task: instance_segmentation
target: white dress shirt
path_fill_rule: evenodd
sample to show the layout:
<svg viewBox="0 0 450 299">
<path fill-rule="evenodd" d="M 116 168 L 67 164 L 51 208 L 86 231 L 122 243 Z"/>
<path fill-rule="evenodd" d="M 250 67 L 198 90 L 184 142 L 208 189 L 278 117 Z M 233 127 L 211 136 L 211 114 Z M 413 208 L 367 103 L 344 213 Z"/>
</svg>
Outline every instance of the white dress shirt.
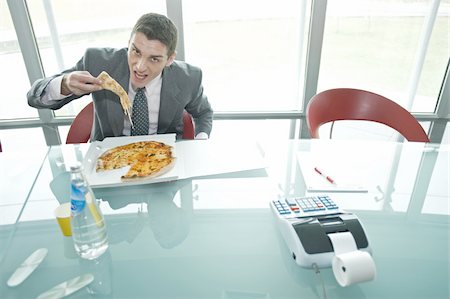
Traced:
<svg viewBox="0 0 450 299">
<path fill-rule="evenodd" d="M 160 98 L 162 83 L 162 78 L 160 74 L 146 85 L 144 92 L 148 102 L 149 118 L 149 130 L 148 135 L 157 134 L 159 112 L 160 108 Z M 129 119 L 126 117 L 124 121 L 124 128 L 123 133 L 126 137 L 131 135 L 131 125 Z M 133 90 L 130 81 L 128 95 L 132 105 L 137 91 Z M 133 110 L 133 104 L 132 107 Z"/>
</svg>

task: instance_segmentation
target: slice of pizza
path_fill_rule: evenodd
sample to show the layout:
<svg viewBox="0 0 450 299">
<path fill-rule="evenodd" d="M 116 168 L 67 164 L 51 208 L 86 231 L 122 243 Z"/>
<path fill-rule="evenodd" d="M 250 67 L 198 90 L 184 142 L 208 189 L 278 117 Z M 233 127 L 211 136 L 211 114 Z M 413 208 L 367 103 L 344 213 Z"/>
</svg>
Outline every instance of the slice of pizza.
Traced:
<svg viewBox="0 0 450 299">
<path fill-rule="evenodd" d="M 127 93 L 118 82 L 114 79 L 105 71 L 104 71 L 100 73 L 100 74 L 97 78 L 101 80 L 102 80 L 102 87 L 113 92 L 119 96 L 121 104 L 125 114 L 129 117 L 130 123 L 131 121 L 131 112 L 130 114 L 131 103 L 130 101 Z"/>
<path fill-rule="evenodd" d="M 121 177 L 124 181 L 146 178 L 151 178 L 159 176 L 169 171 L 173 167 L 174 157 L 166 157 L 157 159 L 145 160 L 140 161 L 136 163 L 132 164 L 128 172 Z"/>
</svg>

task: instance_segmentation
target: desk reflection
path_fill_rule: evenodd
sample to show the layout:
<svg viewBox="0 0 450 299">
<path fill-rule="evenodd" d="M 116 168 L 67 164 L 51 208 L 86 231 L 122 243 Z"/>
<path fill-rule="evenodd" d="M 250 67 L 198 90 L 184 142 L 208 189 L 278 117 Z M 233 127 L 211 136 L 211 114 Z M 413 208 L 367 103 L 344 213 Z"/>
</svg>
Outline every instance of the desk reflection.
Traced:
<svg viewBox="0 0 450 299">
<path fill-rule="evenodd" d="M 192 209 L 192 196 L 188 196 L 190 192 L 181 192 L 183 188 L 191 188 L 192 180 L 180 180 L 175 182 L 159 183 L 141 186 L 101 189 L 94 190 L 97 198 L 101 198 L 102 202 L 107 202 L 113 210 L 118 210 L 132 204 L 138 204 L 138 209 L 135 218 L 128 222 L 122 223 L 111 223 L 112 228 L 108 232 L 109 239 L 112 244 L 124 241 L 132 243 L 146 225 L 150 227 L 155 238 L 162 248 L 170 249 L 176 246 L 183 242 L 188 235 L 190 228 Z M 180 207 L 174 201 L 178 192 L 180 195 Z"/>
<path fill-rule="evenodd" d="M 89 273 L 93 275 L 94 279 L 87 287 L 87 291 L 89 294 L 96 295 L 96 298 L 112 298 L 112 278 L 113 274 L 112 259 L 111 254 L 109 248 L 106 252 L 96 259 L 90 260 L 79 258 L 80 269 L 82 273 Z"/>
<path fill-rule="evenodd" d="M 188 179 L 172 182 L 158 183 L 139 186 L 122 187 L 101 189 L 93 189 L 98 201 L 108 203 L 111 209 L 115 210 L 119 210 L 132 204 L 137 204 L 138 206 L 135 217 L 127 217 L 126 221 L 117 223 L 113 222 L 107 223 L 107 227 L 111 226 L 108 230 L 108 239 L 111 244 L 115 244 L 124 241 L 132 243 L 146 225 L 150 227 L 156 239 L 162 248 L 168 249 L 177 246 L 187 237 L 190 227 L 190 216 L 192 213 L 192 191 L 184 192 L 179 192 L 183 189 L 191 188 L 193 181 Z M 67 202 L 70 197 L 70 172 L 65 172 L 56 176 L 50 183 L 50 187 L 56 199 L 61 203 Z M 174 201 L 175 197 L 178 193 L 183 194 L 179 207 Z"/>
</svg>

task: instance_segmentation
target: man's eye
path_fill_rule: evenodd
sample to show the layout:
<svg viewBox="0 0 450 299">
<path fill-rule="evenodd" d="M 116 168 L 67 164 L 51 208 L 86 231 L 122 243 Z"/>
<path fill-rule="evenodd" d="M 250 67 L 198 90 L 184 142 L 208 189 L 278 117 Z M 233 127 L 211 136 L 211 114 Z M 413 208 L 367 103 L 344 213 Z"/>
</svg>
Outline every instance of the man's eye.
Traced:
<svg viewBox="0 0 450 299">
<path fill-rule="evenodd" d="M 154 58 L 154 57 L 149 60 L 152 62 L 159 62 L 159 59 L 158 58 Z"/>
</svg>

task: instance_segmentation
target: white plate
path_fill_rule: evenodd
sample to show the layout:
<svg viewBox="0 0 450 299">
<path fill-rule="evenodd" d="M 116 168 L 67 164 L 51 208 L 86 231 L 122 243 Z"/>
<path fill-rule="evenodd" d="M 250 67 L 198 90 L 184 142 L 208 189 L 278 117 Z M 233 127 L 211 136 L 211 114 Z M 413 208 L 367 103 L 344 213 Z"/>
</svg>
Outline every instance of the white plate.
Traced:
<svg viewBox="0 0 450 299">
<path fill-rule="evenodd" d="M 100 172 L 96 172 L 96 163 L 99 156 L 107 150 L 119 146 L 140 141 L 155 141 L 162 142 L 168 145 L 172 146 L 172 150 L 173 156 L 177 159 L 175 144 L 176 136 L 175 134 L 164 134 L 162 135 L 147 135 L 143 136 L 121 137 L 106 138 L 102 141 L 98 141 L 91 143 L 83 162 L 84 173 L 91 187 L 99 188 L 106 187 L 112 187 L 122 185 L 137 185 L 169 181 L 178 179 L 180 170 L 179 171 L 180 164 L 176 159 L 173 168 L 159 176 L 146 179 L 139 179 L 135 181 L 122 181 L 121 176 L 125 174 L 129 169 L 130 167 L 124 167 L 120 169 Z"/>
</svg>

